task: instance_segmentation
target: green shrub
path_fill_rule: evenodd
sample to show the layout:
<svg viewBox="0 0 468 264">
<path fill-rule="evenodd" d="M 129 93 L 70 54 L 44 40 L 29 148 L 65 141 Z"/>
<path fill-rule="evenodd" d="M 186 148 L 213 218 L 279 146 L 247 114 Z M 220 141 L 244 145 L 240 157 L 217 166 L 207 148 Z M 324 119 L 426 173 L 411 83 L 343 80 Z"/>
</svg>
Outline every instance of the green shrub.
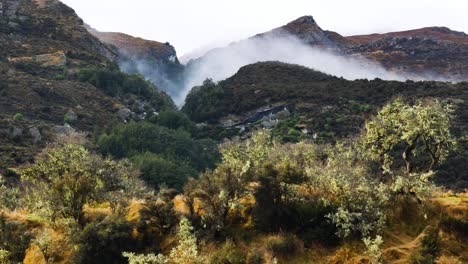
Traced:
<svg viewBox="0 0 468 264">
<path fill-rule="evenodd" d="M 222 246 L 222 247 L 212 254 L 212 256 L 210 260 L 210 263 L 215 264 L 242 264 L 246 263 L 246 254 L 240 250 L 238 248 L 235 243 L 230 240 L 227 240 Z"/>
<path fill-rule="evenodd" d="M 162 109 L 168 108 L 173 110 L 175 106 L 171 98 L 166 94 L 158 89 L 151 83 L 145 80 L 143 76 L 135 74 L 129 75 L 115 69 L 93 67 L 89 67 L 81 70 L 78 77 L 80 81 L 89 83 L 102 90 L 106 93 L 112 96 L 122 96 L 128 94 L 133 94 L 150 100 Z"/>
<path fill-rule="evenodd" d="M 181 112 L 170 110 L 165 110 L 160 113 L 159 114 L 152 122 L 161 126 L 176 130 L 180 128 L 186 131 L 190 132 L 194 129 L 194 125 L 193 124 L 187 116 Z"/>
<path fill-rule="evenodd" d="M 156 154 L 145 152 L 147 153 L 136 155 L 131 158 L 133 162 L 140 171 L 141 173 L 141 178 L 149 185 L 155 188 L 158 188 L 163 185 L 167 186 L 167 187 L 181 190 L 183 186 L 189 177 L 194 177 L 199 173 L 186 162 L 166 159 Z"/>
<path fill-rule="evenodd" d="M 74 244 L 76 245 L 77 251 L 74 257 L 74 263 L 87 263 L 91 264 L 106 263 L 124 264 L 128 263 L 125 257 L 122 256 L 122 252 L 134 252 L 139 250 L 137 238 L 132 237 L 133 227 L 123 219 L 110 217 L 101 222 L 88 224 L 81 232 L 74 234 Z"/>
<path fill-rule="evenodd" d="M 194 87 L 185 99 L 185 103 L 182 109 L 182 112 L 186 113 L 191 119 L 197 122 L 214 119 L 219 117 L 223 115 L 223 113 L 228 112 L 231 106 L 228 104 L 221 103 L 223 98 L 229 98 L 229 96 L 226 92 L 221 85 L 215 83 L 210 79 L 206 79 L 200 87 Z"/>
<path fill-rule="evenodd" d="M 13 263 L 18 263 L 22 262 L 25 256 L 26 249 L 28 248 L 30 243 L 33 236 L 32 232 L 30 232 L 25 224 L 18 222 L 8 222 L 8 223 L 4 220 L 4 216 L 0 212 L 0 250 L 2 249 L 6 251 L 4 254 L 8 253 L 8 259 Z"/>
<path fill-rule="evenodd" d="M 13 120 L 18 121 L 23 121 L 24 119 L 24 115 L 20 113 L 16 113 L 13 117 Z"/>
</svg>

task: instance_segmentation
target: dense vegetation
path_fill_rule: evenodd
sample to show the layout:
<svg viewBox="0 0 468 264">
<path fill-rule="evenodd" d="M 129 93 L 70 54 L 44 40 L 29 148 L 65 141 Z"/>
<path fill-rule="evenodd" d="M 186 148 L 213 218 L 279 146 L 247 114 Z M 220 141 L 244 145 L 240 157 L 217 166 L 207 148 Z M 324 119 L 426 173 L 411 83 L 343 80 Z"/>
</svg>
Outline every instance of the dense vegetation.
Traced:
<svg viewBox="0 0 468 264">
<path fill-rule="evenodd" d="M 344 138 L 353 137 L 361 132 L 364 123 L 388 102 L 391 98 L 402 97 L 408 102 L 414 103 L 424 98 L 452 103 L 455 117 L 451 130 L 460 140 L 458 152 L 452 156 L 449 162 L 441 168 L 436 176 L 437 181 L 458 190 L 462 190 L 468 186 L 468 175 L 462 160 L 468 159 L 468 144 L 466 140 L 468 128 L 468 83 L 420 82 L 409 81 L 403 82 L 366 79 L 351 81 L 321 73 L 301 66 L 275 62 L 262 62 L 243 67 L 233 76 L 217 83 L 208 80 L 202 85 L 193 89 L 186 99 L 186 104 L 182 109 L 192 120 L 216 124 L 229 118 L 240 123 L 258 110 L 278 105 L 289 105 L 296 119 L 282 120 L 275 127 L 274 134 L 286 141 L 295 141 L 302 137 L 293 126 L 300 125 L 308 130 L 310 136 L 315 135 L 315 142 L 335 142 Z M 251 130 L 248 126 L 244 132 L 249 133 Z"/>
<path fill-rule="evenodd" d="M 131 122 L 127 124 L 120 124 L 113 128 L 109 133 L 101 135 L 97 141 L 101 153 L 112 156 L 116 158 L 130 158 L 140 170 L 142 179 L 151 186 L 157 189 L 161 187 L 175 188 L 180 190 L 189 177 L 195 177 L 201 172 L 208 168 L 212 168 L 218 159 L 217 145 L 214 141 L 207 139 L 196 140 L 192 138 L 191 132 L 195 129 L 191 122 L 181 113 L 170 111 L 165 111 L 158 116 L 151 119 L 152 122 Z"/>
<path fill-rule="evenodd" d="M 130 157 L 131 162 L 125 159 L 114 161 L 89 151 L 89 143 L 79 135 L 65 138 L 44 150 L 35 164 L 18 170 L 22 183 L 16 188 L 7 187 L 1 180 L 0 256 L 3 263 L 14 263 L 25 259 L 25 263 L 176 263 L 282 263 L 294 257 L 315 251 L 317 247 L 358 246 L 345 254 L 338 251 L 325 258 L 352 258 L 361 263 L 380 263 L 395 256 L 383 249 L 387 239 L 394 241 L 388 233 L 399 223 L 407 223 L 416 235 L 421 233 L 421 240 L 406 258 L 409 263 L 429 263 L 447 253 L 437 229 L 455 235 L 448 241 L 457 241 L 464 236 L 462 231 L 468 224 L 462 215 L 443 213 L 444 219 L 434 217 L 441 214 L 443 209 L 431 208 L 435 187 L 431 180 L 436 164 L 446 162 L 457 143 L 449 128 L 453 121 L 450 106 L 436 101 L 426 101 L 411 105 L 397 99 L 381 109 L 375 117 L 368 120 L 363 131 L 352 139 L 329 144 L 319 144 L 308 141 L 296 143 L 281 143 L 268 131 L 256 132 L 249 140 L 225 142 L 220 149 L 222 157 L 215 168 L 187 181 L 186 170 L 196 173 L 209 166 L 197 167 L 196 156 L 208 155 L 210 149 L 202 148 L 193 152 L 199 142 L 192 139 L 182 116 L 172 123 L 163 118 L 147 122 L 133 122 L 117 126 L 97 141 L 101 151 L 116 158 Z M 184 185 L 183 192 L 166 189 L 162 182 L 180 187 Z M 325 259 L 313 255 L 301 263 L 317 263 Z M 396 213 L 409 206 L 413 216 Z M 27 212 L 25 217 L 12 210 Z M 15 233 L 15 240 L 8 240 Z M 20 220 L 16 225 L 12 219 Z"/>
<path fill-rule="evenodd" d="M 119 69 L 110 67 L 110 68 L 89 67 L 80 70 L 78 79 L 83 82 L 87 82 L 102 90 L 106 93 L 112 96 L 122 96 L 130 94 L 145 98 L 152 101 L 153 104 L 169 108 L 174 108 L 172 100 L 168 95 L 158 89 L 151 83 L 145 80 L 143 76 L 136 74 L 127 74 L 120 71 Z"/>
</svg>

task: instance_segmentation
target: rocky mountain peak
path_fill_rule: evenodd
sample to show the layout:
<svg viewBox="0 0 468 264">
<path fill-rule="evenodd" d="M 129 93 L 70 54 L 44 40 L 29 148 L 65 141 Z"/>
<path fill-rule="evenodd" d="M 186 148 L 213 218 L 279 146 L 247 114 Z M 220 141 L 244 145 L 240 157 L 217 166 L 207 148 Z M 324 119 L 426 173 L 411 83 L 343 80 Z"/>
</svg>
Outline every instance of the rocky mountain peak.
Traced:
<svg viewBox="0 0 468 264">
<path fill-rule="evenodd" d="M 317 24 L 313 17 L 314 16 L 306 15 L 308 16 L 303 16 L 287 24 L 302 24 L 313 25 L 317 26 Z"/>
</svg>

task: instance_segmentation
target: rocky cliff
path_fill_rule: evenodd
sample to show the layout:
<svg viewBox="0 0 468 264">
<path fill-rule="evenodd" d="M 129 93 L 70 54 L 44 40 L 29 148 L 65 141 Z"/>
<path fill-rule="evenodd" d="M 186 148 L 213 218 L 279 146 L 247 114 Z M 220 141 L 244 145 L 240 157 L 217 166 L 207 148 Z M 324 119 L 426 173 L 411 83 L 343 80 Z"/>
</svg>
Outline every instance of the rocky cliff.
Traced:
<svg viewBox="0 0 468 264">
<path fill-rule="evenodd" d="M 123 71 L 130 73 L 136 73 L 141 74 L 151 81 L 161 89 L 174 96 L 178 93 L 181 88 L 184 67 L 180 63 L 177 57 L 175 48 L 167 42 L 165 43 L 134 37 L 123 33 L 107 32 L 100 32 L 88 26 L 89 32 L 100 40 L 113 48 L 118 55 L 118 61 Z"/>
</svg>

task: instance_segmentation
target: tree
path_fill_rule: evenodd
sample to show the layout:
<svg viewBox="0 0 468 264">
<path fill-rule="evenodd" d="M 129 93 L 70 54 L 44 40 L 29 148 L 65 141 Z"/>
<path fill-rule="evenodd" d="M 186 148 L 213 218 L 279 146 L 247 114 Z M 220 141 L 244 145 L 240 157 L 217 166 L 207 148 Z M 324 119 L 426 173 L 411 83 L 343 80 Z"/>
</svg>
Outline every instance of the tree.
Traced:
<svg viewBox="0 0 468 264">
<path fill-rule="evenodd" d="M 179 229 L 177 236 L 179 241 L 177 246 L 171 250 L 169 257 L 171 262 L 175 264 L 181 263 L 192 264 L 202 263 L 201 258 L 199 255 L 196 236 L 193 233 L 193 228 L 191 224 L 188 219 L 184 217 L 180 220 Z"/>
<path fill-rule="evenodd" d="M 26 199 L 30 200 L 29 205 L 40 211 L 47 211 L 48 216 L 53 218 L 57 216 L 70 217 L 78 221 L 82 215 L 84 204 L 106 200 L 111 202 L 112 209 L 116 209 L 118 203 L 123 202 L 122 191 L 127 191 L 126 195 L 134 195 L 141 186 L 137 182 L 135 174 L 128 165 L 99 157 L 98 155 L 92 154 L 82 146 L 69 144 L 63 146 L 47 149 L 37 163 L 21 172 L 21 179 L 26 188 Z"/>
<path fill-rule="evenodd" d="M 404 103 L 401 99 L 397 99 L 383 108 L 374 119 L 366 124 L 366 128 L 363 138 L 363 145 L 367 148 L 371 158 L 380 162 L 384 173 L 391 174 L 394 161 L 398 159 L 397 153 L 399 152 L 401 157 L 405 164 L 404 172 L 408 175 L 414 172 L 420 173 L 432 171 L 438 164 L 446 159 L 449 153 L 455 146 L 456 142 L 450 131 L 451 113 L 452 111 L 449 105 L 444 106 L 439 101 L 431 101 L 424 104 L 421 102 L 413 106 Z M 414 159 L 418 156 L 418 160 Z"/>
</svg>

